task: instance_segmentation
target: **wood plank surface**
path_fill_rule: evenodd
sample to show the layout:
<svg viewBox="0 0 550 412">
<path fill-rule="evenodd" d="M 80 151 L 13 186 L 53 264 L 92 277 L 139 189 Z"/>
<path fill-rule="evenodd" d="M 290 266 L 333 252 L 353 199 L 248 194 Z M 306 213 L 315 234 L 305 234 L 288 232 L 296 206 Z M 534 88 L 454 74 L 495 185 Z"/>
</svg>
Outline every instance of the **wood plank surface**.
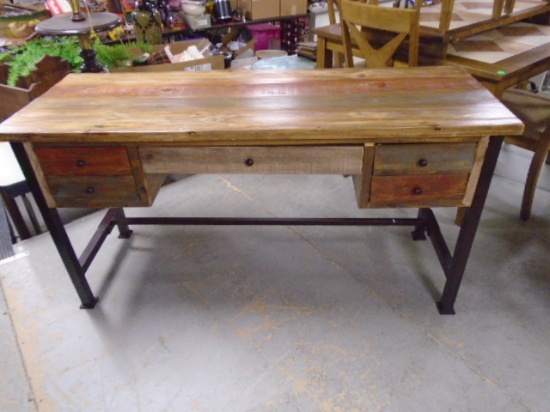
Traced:
<svg viewBox="0 0 550 412">
<path fill-rule="evenodd" d="M 456 67 L 420 67 L 397 69 L 344 69 L 301 71 L 188 72 L 146 73 L 71 74 L 47 92 L 0 125 L 0 140 L 10 140 L 55 143 L 131 143 L 163 145 L 245 145 L 342 144 L 376 142 L 418 142 L 474 140 L 480 136 L 522 134 L 523 124 L 463 69 Z"/>
</svg>

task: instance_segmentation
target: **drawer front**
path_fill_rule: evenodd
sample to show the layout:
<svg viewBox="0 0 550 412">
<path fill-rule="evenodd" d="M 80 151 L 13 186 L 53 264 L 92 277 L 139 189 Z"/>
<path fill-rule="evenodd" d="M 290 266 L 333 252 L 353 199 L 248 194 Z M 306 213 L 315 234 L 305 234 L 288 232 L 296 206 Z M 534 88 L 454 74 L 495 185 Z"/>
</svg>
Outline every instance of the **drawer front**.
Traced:
<svg viewBox="0 0 550 412">
<path fill-rule="evenodd" d="M 402 144 L 377 146 L 375 150 L 373 175 L 381 176 L 411 175 L 422 174 L 445 173 L 469 172 L 474 164 L 477 143 L 450 143 L 448 144 Z"/>
<path fill-rule="evenodd" d="M 275 174 L 293 174 L 297 173 L 314 174 L 360 174 L 362 169 L 363 146 L 329 146 L 309 147 L 305 146 L 263 147 L 140 147 L 139 154 L 145 173 L 179 173 L 183 174 L 218 173 L 260 174 L 264 173 Z"/>
<path fill-rule="evenodd" d="M 141 205 L 142 203 L 138 194 L 133 176 L 47 176 L 46 179 L 51 193 L 56 203 L 56 207 L 112 207 L 135 206 Z"/>
<path fill-rule="evenodd" d="M 75 175 L 86 176 L 124 175 L 131 175 L 132 171 L 126 147 L 35 147 L 34 150 L 39 161 L 42 170 L 45 175 L 73 176 Z"/>
<path fill-rule="evenodd" d="M 401 207 L 440 206 L 463 206 L 462 202 L 465 194 L 469 176 L 468 174 L 442 174 L 438 175 L 389 176 L 374 176 L 371 185 L 371 190 L 370 207 Z"/>
</svg>

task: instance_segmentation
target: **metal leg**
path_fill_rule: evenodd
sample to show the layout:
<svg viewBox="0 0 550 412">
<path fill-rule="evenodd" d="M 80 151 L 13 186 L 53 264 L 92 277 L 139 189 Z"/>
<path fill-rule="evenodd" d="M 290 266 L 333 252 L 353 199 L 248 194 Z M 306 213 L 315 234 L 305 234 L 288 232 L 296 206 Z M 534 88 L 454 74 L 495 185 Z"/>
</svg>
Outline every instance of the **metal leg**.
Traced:
<svg viewBox="0 0 550 412">
<path fill-rule="evenodd" d="M 85 277 L 85 271 L 79 262 L 57 210 L 49 207 L 41 191 L 22 143 L 12 141 L 11 145 L 25 176 L 36 203 L 50 233 L 56 247 L 59 253 L 82 303 L 82 308 L 91 309 L 96 305 L 97 299 L 93 294 L 88 282 Z"/>
<path fill-rule="evenodd" d="M 437 303 L 438 309 L 441 314 L 455 314 L 454 305 L 463 276 L 467 262 L 469 256 L 485 202 L 503 140 L 503 137 L 492 137 L 490 141 L 482 168 L 481 174 L 479 180 L 471 207 L 466 209 L 452 258 L 450 262 L 447 280 L 445 284 L 441 300 Z"/>
<path fill-rule="evenodd" d="M 419 209 L 417 218 L 239 218 L 146 218 L 126 217 L 122 208 L 109 209 L 80 258 L 77 257 L 56 209 L 48 207 L 22 143 L 10 143 L 26 177 L 30 189 L 34 196 L 39 209 L 82 303 L 82 308 L 93 308 L 97 303 L 84 274 L 106 238 L 111 232 L 114 226 L 118 227 L 120 238 L 127 238 L 131 236 L 130 224 L 207 225 L 325 225 L 352 226 L 358 225 L 409 226 L 415 226 L 412 235 L 414 240 L 426 239 L 427 233 L 430 237 L 444 272 L 447 278 L 441 299 L 437 304 L 440 314 L 454 314 L 454 305 L 472 246 L 504 137 L 493 137 L 490 141 L 472 203 L 466 210 L 453 255 L 451 255 L 433 212 L 426 208 Z"/>
<path fill-rule="evenodd" d="M 124 221 L 126 218 L 124 211 L 122 208 L 121 208 L 116 211 L 115 219 L 119 220 L 116 224 L 118 228 L 119 232 L 119 234 L 118 238 L 125 239 L 126 239 L 130 238 L 133 232 L 129 227 L 127 223 Z"/>
<path fill-rule="evenodd" d="M 418 212 L 418 219 L 422 219 L 421 223 L 417 224 L 414 229 L 411 233 L 413 240 L 417 241 L 418 240 L 426 240 L 426 234 L 429 234 L 427 230 L 426 224 L 424 219 L 423 218 L 425 209 L 420 208 Z"/>
</svg>

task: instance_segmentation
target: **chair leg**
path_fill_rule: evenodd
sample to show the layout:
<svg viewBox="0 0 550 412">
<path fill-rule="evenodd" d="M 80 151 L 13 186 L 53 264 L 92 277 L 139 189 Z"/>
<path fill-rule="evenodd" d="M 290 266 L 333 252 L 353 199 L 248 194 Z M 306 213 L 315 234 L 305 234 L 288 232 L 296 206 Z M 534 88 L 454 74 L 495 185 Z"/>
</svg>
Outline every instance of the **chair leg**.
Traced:
<svg viewBox="0 0 550 412">
<path fill-rule="evenodd" d="M 2 190 L 0 194 L 4 202 L 7 211 L 12 220 L 21 240 L 29 239 L 31 236 L 30 232 L 18 207 L 15 201 L 10 197 Z"/>
<path fill-rule="evenodd" d="M 32 205 L 29 199 L 25 193 L 21 197 L 29 218 L 36 235 L 40 234 L 42 233 L 36 214 Z"/>
<path fill-rule="evenodd" d="M 550 148 L 550 125 L 543 133 L 535 151 L 529 169 L 523 196 L 520 216 L 522 220 L 527 221 L 530 217 L 532 205 L 538 179 L 544 163 L 548 156 L 548 152 Z"/>
</svg>

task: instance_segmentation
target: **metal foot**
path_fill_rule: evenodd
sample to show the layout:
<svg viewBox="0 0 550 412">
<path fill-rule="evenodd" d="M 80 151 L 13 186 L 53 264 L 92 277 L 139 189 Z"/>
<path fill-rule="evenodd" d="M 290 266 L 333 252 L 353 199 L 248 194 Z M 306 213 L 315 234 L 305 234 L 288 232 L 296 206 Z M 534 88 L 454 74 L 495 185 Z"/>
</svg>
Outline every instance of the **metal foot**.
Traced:
<svg viewBox="0 0 550 412">
<path fill-rule="evenodd" d="M 422 240 L 426 240 L 427 239 L 426 234 L 427 234 L 427 230 L 423 227 L 418 227 L 420 228 L 416 228 L 413 232 L 412 230 L 411 235 L 414 241 Z"/>
<path fill-rule="evenodd" d="M 118 238 L 121 239 L 126 239 L 130 238 L 133 233 L 133 230 L 129 229 L 125 230 L 122 230 L 119 226 L 119 233 Z"/>
<path fill-rule="evenodd" d="M 118 208 L 120 209 L 117 209 L 114 217 L 115 220 L 120 220 L 116 223 L 117 229 L 118 227 L 119 234 L 118 238 L 121 239 L 126 239 L 130 238 L 133 232 L 129 227 L 128 223 L 124 221 L 126 218 L 124 211 L 122 208 Z"/>
<path fill-rule="evenodd" d="M 85 304 L 83 303 L 80 307 L 80 309 L 94 309 L 99 300 L 99 298 L 94 298 L 94 299 L 91 303 L 87 304 Z"/>
<path fill-rule="evenodd" d="M 445 308 L 442 302 L 436 302 L 436 305 L 440 315 L 452 315 L 457 314 L 452 306 L 449 308 Z"/>
</svg>

